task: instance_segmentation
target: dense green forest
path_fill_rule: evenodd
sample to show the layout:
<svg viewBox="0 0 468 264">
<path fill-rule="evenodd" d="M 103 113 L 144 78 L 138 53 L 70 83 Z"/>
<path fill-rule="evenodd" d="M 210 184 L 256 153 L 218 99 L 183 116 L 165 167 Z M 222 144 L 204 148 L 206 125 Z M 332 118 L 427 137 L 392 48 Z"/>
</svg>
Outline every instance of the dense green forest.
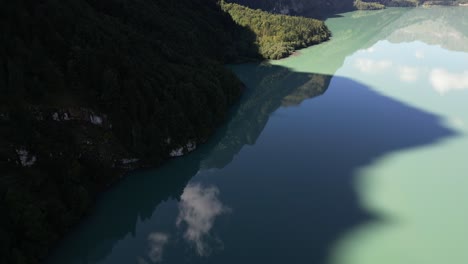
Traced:
<svg viewBox="0 0 468 264">
<path fill-rule="evenodd" d="M 354 3 L 354 7 L 358 10 L 375 10 L 384 9 L 385 7 L 386 6 L 382 4 L 377 2 L 367 2 L 360 0 L 355 0 Z"/>
<path fill-rule="evenodd" d="M 302 48 L 328 40 L 331 34 L 324 22 L 314 19 L 292 16 L 273 14 L 264 11 L 251 9 L 237 4 L 229 3 L 223 3 L 223 9 L 229 13 L 238 24 L 251 30 L 256 34 L 256 42 L 259 48 L 259 51 L 262 56 L 269 59 L 279 59 L 291 54 L 296 50 Z"/>
<path fill-rule="evenodd" d="M 68 0 L 14 0 L 0 3 L 0 208 L 3 216 L 0 220 L 0 263 L 37 263 L 46 256 L 51 246 L 85 215 L 99 192 L 117 180 L 129 169 L 145 166 L 156 166 L 166 159 L 186 153 L 205 141 L 223 121 L 231 105 L 236 102 L 244 86 L 223 64 L 227 63 L 284 57 L 296 49 L 328 39 L 329 33 L 322 22 L 309 19 L 277 16 L 236 6 L 225 6 L 238 23 L 222 10 L 217 0 L 190 0 L 168 1 L 144 0 Z M 260 25 L 268 25 L 266 32 L 259 31 Z"/>
<path fill-rule="evenodd" d="M 86 213 L 98 192 L 120 177 L 125 169 L 151 164 L 156 165 L 168 157 L 183 154 L 206 140 L 223 120 L 229 108 L 241 93 L 242 85 L 234 75 L 224 67 L 224 63 L 249 58 L 259 58 L 253 33 L 239 26 L 212 0 L 151 1 L 109 0 L 94 1 L 74 0 L 65 1 L 49 0 L 17 0 L 2 2 L 0 10 L 0 182 L 0 263 L 35 263 L 46 256 L 49 248 Z"/>
</svg>

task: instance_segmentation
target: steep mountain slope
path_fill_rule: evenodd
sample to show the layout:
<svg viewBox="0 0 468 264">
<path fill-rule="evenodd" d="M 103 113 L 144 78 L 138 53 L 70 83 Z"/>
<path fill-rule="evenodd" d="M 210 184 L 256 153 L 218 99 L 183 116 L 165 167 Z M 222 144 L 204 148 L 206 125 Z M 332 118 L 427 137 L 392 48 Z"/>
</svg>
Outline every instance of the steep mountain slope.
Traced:
<svg viewBox="0 0 468 264">
<path fill-rule="evenodd" d="M 422 0 L 255 0 L 257 1 L 249 0 L 227 0 L 227 2 L 233 2 L 253 8 L 258 8 L 270 12 L 285 14 L 301 15 L 322 18 L 341 12 L 349 11 L 357 9 L 376 9 L 381 8 L 380 4 L 387 6 L 415 6 L 423 2 Z"/>
<path fill-rule="evenodd" d="M 238 59 L 240 54 L 246 57 L 258 58 L 252 32 L 236 25 L 214 0 L 140 1 L 120 0 L 86 1 L 82 0 L 57 1 L 14 0 L 0 3 L 0 177 L 0 263 L 35 263 L 46 255 L 49 247 L 86 213 L 97 192 L 120 177 L 124 169 L 149 164 L 154 165 L 171 156 L 177 156 L 189 151 L 205 140 L 223 120 L 229 107 L 240 96 L 241 84 L 235 76 L 223 67 L 224 62 Z"/>
<path fill-rule="evenodd" d="M 320 16 L 331 13 L 336 12 L 345 11 L 353 9 L 353 0 L 255 0 L 257 1 L 249 0 L 227 0 L 227 2 L 233 2 L 253 8 L 258 8 L 267 11 L 276 13 L 289 14 L 305 15 Z"/>
<path fill-rule="evenodd" d="M 257 27 L 250 21 L 239 26 L 220 6 L 217 0 L 188 0 L 168 1 L 146 0 L 67 0 L 17 0 L 2 2 L 0 7 L 0 209 L 3 214 L 0 220 L 0 263 L 37 263 L 47 255 L 48 251 L 88 210 L 99 192 L 120 178 L 126 170 L 146 166 L 156 166 L 166 159 L 186 154 L 205 141 L 225 118 L 230 106 L 236 101 L 242 91 L 242 84 L 224 65 L 225 63 L 260 59 L 268 55 L 258 53 L 267 46 L 282 47 L 284 40 L 260 38 L 259 32 L 251 31 Z M 285 18 L 270 14 L 265 19 L 276 29 L 283 27 L 282 23 L 285 19 L 302 28 L 286 35 L 288 47 L 297 48 L 327 40 L 329 33 L 324 23 L 309 19 Z M 256 16 L 254 11 L 245 9 L 247 16 Z M 287 56 L 292 50 L 288 50 L 280 56 Z"/>
</svg>

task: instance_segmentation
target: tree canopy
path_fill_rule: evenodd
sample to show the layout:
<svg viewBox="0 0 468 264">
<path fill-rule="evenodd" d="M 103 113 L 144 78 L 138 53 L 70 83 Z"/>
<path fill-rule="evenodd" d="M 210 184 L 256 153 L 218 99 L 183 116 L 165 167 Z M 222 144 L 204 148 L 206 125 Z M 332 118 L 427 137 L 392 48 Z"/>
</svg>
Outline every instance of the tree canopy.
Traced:
<svg viewBox="0 0 468 264">
<path fill-rule="evenodd" d="M 244 27 L 246 27 L 255 33 L 256 37 L 256 42 L 259 48 L 260 54 L 264 57 L 270 59 L 279 59 L 287 56 L 291 54 L 296 50 L 302 48 L 328 40 L 331 34 L 324 22 L 315 19 L 293 16 L 274 14 L 256 9 L 256 10 L 233 3 L 222 3 L 223 9 L 230 14 L 235 22 Z"/>
</svg>

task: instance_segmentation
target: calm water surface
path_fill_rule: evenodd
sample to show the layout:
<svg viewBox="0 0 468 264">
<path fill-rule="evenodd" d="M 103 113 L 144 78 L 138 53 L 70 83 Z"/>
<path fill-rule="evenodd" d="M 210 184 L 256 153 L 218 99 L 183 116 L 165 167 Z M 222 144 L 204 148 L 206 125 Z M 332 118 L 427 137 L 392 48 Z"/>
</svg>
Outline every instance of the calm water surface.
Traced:
<svg viewBox="0 0 468 264">
<path fill-rule="evenodd" d="M 468 264 L 468 8 L 390 9 L 372 12 L 352 12 L 326 21 L 334 34 L 332 41 L 300 51 L 299 56 L 260 65 L 253 64 L 233 66 L 234 70 L 249 88 L 228 122 L 210 142 L 188 156 L 173 160 L 161 168 L 132 174 L 103 196 L 91 217 L 63 242 L 48 263 L 96 263 L 105 264 L 132 263 L 237 263 L 416 264 Z"/>
</svg>

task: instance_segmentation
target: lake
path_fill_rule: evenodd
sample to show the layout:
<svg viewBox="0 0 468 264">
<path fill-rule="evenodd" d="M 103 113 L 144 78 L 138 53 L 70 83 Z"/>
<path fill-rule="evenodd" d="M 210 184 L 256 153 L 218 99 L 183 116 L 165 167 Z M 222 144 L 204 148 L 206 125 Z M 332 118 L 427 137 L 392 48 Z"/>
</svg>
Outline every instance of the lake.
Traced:
<svg viewBox="0 0 468 264">
<path fill-rule="evenodd" d="M 335 16 L 325 21 L 334 34 L 329 42 L 299 51 L 296 56 L 267 63 L 230 66 L 248 87 L 239 104 L 233 108 L 227 123 L 204 145 L 189 155 L 169 161 L 161 168 L 132 173 L 100 198 L 93 213 L 64 240 L 48 262 L 52 264 L 71 263 L 115 264 L 122 263 L 237 263 L 412 264 L 468 263 L 468 8 L 433 7 L 425 8 L 351 12 Z"/>
</svg>

